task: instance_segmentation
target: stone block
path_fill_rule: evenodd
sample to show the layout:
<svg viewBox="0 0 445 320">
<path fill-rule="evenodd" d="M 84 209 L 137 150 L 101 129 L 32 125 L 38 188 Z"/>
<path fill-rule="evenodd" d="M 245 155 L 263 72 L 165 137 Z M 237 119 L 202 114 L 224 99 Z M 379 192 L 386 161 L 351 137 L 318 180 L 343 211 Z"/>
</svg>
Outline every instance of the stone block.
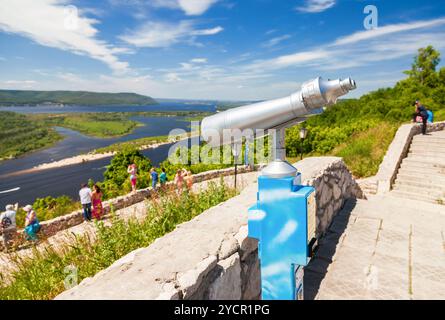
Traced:
<svg viewBox="0 0 445 320">
<path fill-rule="evenodd" d="M 217 256 L 211 255 L 199 263 L 194 269 L 187 272 L 178 278 L 178 284 L 183 293 L 183 298 L 186 299 L 194 294 L 199 287 L 204 277 L 216 266 L 217 262 Z"/>
<path fill-rule="evenodd" d="M 237 253 L 226 259 L 218 262 L 218 266 L 221 268 L 221 272 L 217 278 L 210 284 L 209 289 L 209 300 L 241 300 L 241 268 L 239 255 Z"/>
<path fill-rule="evenodd" d="M 239 247 L 241 252 L 240 253 L 241 261 L 244 261 L 247 257 L 249 255 L 258 248 L 258 240 L 254 239 L 248 237 L 248 229 L 247 225 L 245 225 L 240 228 L 239 232 L 235 235 L 235 239 L 238 241 Z"/>
<path fill-rule="evenodd" d="M 238 241 L 232 236 L 230 236 L 225 239 L 224 239 L 218 252 L 218 259 L 220 260 L 224 260 L 238 251 L 239 247 Z"/>
<path fill-rule="evenodd" d="M 242 297 L 243 300 L 255 300 L 260 298 L 261 291 L 260 270 L 260 265 L 259 260 L 257 254 L 251 254 L 245 263 L 242 264 L 243 268 L 243 277 L 244 289 Z"/>
</svg>

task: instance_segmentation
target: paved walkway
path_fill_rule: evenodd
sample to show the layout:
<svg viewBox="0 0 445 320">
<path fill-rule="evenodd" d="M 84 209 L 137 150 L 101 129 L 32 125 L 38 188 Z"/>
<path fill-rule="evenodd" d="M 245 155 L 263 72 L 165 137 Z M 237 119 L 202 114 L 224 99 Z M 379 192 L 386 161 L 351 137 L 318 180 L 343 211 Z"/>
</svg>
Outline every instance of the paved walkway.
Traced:
<svg viewBox="0 0 445 320">
<path fill-rule="evenodd" d="M 306 299 L 445 299 L 445 206 L 412 200 L 393 197 L 390 192 L 388 196 L 370 196 L 368 200 L 349 200 L 343 210 L 337 215 L 325 237 L 321 240 L 318 252 L 306 270 L 305 277 Z"/>
</svg>

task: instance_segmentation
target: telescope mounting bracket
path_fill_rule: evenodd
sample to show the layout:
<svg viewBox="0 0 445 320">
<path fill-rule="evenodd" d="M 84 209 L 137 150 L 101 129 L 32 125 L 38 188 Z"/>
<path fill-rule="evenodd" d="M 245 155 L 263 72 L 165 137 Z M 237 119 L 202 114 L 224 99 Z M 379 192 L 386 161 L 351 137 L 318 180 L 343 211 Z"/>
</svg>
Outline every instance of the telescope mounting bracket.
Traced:
<svg viewBox="0 0 445 320">
<path fill-rule="evenodd" d="M 271 136 L 272 140 L 272 153 L 273 161 L 267 166 L 262 170 L 262 175 L 273 178 L 277 178 L 292 177 L 296 175 L 297 169 L 285 160 L 286 156 L 285 139 L 285 129 L 305 121 L 307 117 L 299 117 L 269 129 L 268 132 Z"/>
</svg>

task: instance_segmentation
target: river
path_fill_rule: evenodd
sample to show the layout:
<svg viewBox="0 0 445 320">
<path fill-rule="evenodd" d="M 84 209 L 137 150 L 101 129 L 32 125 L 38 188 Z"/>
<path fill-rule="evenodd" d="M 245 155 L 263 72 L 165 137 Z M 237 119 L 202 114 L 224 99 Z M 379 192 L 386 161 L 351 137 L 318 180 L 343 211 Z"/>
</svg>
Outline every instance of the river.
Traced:
<svg viewBox="0 0 445 320">
<path fill-rule="evenodd" d="M 33 203 L 36 198 L 48 196 L 58 197 L 56 196 L 67 195 L 76 199 L 80 183 L 87 182 L 90 178 L 96 181 L 103 181 L 103 173 L 112 158 L 105 158 L 81 164 L 11 176 L 14 172 L 32 168 L 40 164 L 58 160 L 88 152 L 97 148 L 104 147 L 114 143 L 152 136 L 168 135 L 171 130 L 178 128 L 188 131 L 190 123 L 186 121 L 182 117 L 170 116 L 150 117 L 136 116 L 130 118 L 145 124 L 141 127 L 137 127 L 132 133 L 122 137 L 101 139 L 89 137 L 69 129 L 57 127 L 56 130 L 65 138 L 52 147 L 37 151 L 19 158 L 0 162 L 0 212 L 6 204 L 18 202 L 22 205 Z M 29 107 L 0 107 L 0 110 L 6 110 L 23 113 L 53 113 L 86 112 L 128 112 L 151 111 L 215 111 L 214 105 L 163 102 L 159 105 L 140 107 L 94 107 L 72 106 L 59 107 L 55 106 Z M 155 166 L 166 159 L 171 145 L 163 145 L 155 149 L 144 150 L 143 154 L 148 157 Z"/>
</svg>

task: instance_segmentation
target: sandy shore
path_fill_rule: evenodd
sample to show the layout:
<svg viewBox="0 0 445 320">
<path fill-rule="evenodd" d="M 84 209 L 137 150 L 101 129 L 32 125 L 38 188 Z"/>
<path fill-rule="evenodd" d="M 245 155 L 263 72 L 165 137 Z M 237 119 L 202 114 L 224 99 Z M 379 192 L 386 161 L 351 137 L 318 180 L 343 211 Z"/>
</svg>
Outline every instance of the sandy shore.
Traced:
<svg viewBox="0 0 445 320">
<path fill-rule="evenodd" d="M 8 176 L 17 175 L 39 171 L 63 167 L 73 165 L 84 163 L 110 157 L 116 154 L 116 152 L 97 153 L 91 152 L 89 153 L 75 156 L 56 161 L 41 164 L 32 168 L 23 170 L 17 171 L 8 175 Z M 142 150 L 158 148 L 159 146 L 171 143 L 172 142 L 161 142 L 142 146 L 138 150 Z"/>
<path fill-rule="evenodd" d="M 89 152 L 90 153 L 67 158 L 61 160 L 48 163 L 44 163 L 34 167 L 30 170 L 34 171 L 50 169 L 62 167 L 77 164 L 83 163 L 100 159 L 110 157 L 116 154 L 116 152 L 98 153 Z M 160 143 L 156 143 L 142 146 L 138 149 L 140 150 L 153 149 L 163 145 L 171 143 L 172 142 L 164 142 Z"/>
</svg>

